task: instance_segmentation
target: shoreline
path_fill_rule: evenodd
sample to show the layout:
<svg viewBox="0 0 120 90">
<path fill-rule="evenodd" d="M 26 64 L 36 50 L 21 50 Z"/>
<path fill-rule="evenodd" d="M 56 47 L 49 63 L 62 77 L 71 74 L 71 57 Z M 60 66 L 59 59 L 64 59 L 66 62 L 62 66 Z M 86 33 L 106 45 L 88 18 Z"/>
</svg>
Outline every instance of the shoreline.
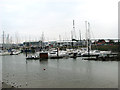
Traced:
<svg viewBox="0 0 120 90">
<path fill-rule="evenodd" d="M 2 83 L 2 88 L 13 88 L 11 85 L 4 83 Z"/>
</svg>

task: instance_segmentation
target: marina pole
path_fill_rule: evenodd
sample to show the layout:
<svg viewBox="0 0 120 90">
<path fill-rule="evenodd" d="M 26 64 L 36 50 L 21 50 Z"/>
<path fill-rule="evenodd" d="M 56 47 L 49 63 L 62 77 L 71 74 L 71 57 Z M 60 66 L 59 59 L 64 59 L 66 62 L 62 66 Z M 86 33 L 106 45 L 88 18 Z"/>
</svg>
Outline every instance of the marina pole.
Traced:
<svg viewBox="0 0 120 90">
<path fill-rule="evenodd" d="M 27 58 L 27 47 L 25 50 L 26 56 Z"/>
<path fill-rule="evenodd" d="M 72 44 L 71 42 L 72 45 L 72 49 L 73 47 L 73 32 L 71 30 L 71 36 Z"/>
<path fill-rule="evenodd" d="M 88 39 L 88 56 L 90 56 L 90 23 L 88 21 L 88 35 L 87 33 L 88 37 L 87 35 Z"/>
<path fill-rule="evenodd" d="M 81 42 L 81 30 L 79 30 L 80 40 Z"/>
<path fill-rule="evenodd" d="M 4 38 L 5 34 L 4 36 L 4 30 L 3 32 L 3 39 L 2 50 L 4 50 Z"/>
<path fill-rule="evenodd" d="M 86 47 L 87 47 L 87 49 L 88 49 L 88 25 L 87 25 L 88 24 L 87 21 L 85 21 L 85 27 L 86 27 Z M 88 51 L 88 50 L 87 51 Z"/>
<path fill-rule="evenodd" d="M 59 57 L 59 48 L 57 46 L 57 57 Z"/>
</svg>

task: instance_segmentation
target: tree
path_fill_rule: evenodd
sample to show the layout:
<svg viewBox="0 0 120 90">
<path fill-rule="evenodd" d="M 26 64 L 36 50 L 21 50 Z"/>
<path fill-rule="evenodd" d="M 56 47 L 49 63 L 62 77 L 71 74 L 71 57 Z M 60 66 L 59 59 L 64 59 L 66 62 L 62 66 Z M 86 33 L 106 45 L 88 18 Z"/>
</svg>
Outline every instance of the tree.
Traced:
<svg viewBox="0 0 120 90">
<path fill-rule="evenodd" d="M 114 40 L 109 39 L 109 44 L 113 44 L 114 42 Z"/>
</svg>

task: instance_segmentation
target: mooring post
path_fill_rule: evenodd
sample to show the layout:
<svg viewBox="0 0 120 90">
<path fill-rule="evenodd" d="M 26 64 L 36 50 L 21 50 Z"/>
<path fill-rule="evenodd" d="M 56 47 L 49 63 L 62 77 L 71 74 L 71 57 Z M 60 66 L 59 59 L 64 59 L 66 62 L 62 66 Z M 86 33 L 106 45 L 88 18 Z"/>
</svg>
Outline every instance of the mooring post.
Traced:
<svg viewBox="0 0 120 90">
<path fill-rule="evenodd" d="M 27 47 L 25 50 L 26 56 L 27 58 Z"/>
<path fill-rule="evenodd" d="M 58 54 L 59 50 L 58 46 L 57 48 L 57 58 L 59 55 Z"/>
</svg>

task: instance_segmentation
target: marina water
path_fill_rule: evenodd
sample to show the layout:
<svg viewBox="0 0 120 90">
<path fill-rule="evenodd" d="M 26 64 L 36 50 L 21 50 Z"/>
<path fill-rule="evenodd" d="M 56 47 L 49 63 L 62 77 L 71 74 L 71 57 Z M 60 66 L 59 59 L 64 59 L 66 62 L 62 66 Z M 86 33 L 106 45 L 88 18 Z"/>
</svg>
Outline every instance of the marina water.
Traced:
<svg viewBox="0 0 120 90">
<path fill-rule="evenodd" d="M 26 54 L 18 54 L 20 55 L 6 56 L 1 56 L 2 58 L 2 78 L 5 83 L 12 85 L 19 88 L 117 88 L 118 86 L 118 62 L 116 61 L 96 61 L 82 60 L 81 56 L 75 59 L 71 58 L 67 59 L 67 58 L 60 59 L 56 59 L 38 60 L 26 60 L 25 55 Z"/>
</svg>

